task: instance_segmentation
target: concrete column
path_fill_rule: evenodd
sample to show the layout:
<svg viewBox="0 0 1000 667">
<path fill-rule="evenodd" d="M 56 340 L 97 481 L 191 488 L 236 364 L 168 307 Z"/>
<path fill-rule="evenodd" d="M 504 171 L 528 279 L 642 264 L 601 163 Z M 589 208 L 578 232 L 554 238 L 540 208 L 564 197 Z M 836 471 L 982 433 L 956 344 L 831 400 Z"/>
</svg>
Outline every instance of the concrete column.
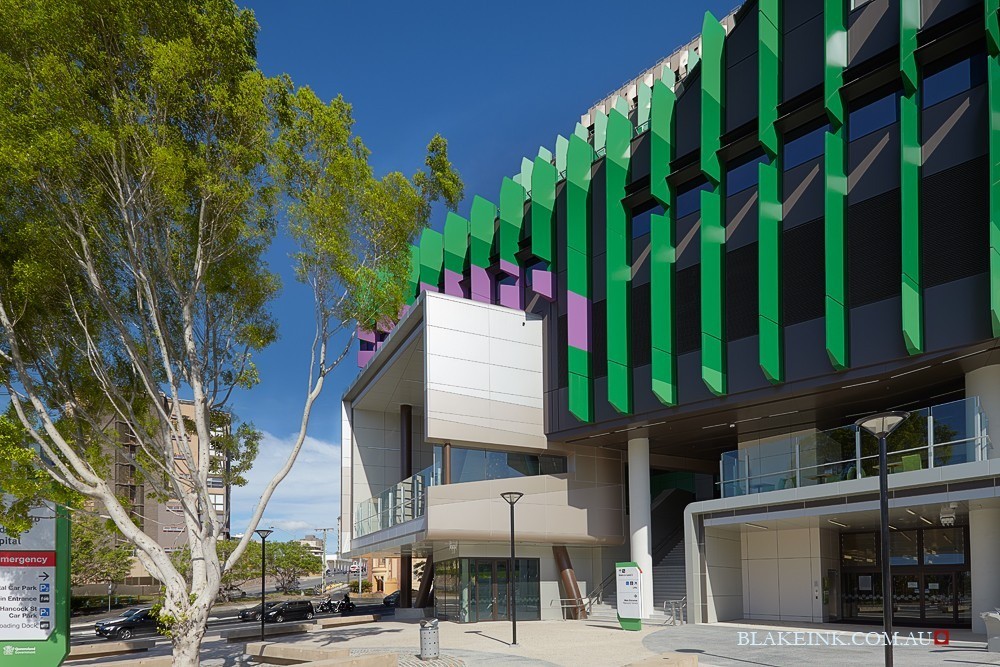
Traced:
<svg viewBox="0 0 1000 667">
<path fill-rule="evenodd" d="M 643 596 L 643 618 L 649 618 L 654 608 L 651 542 L 651 508 L 650 485 L 649 438 L 635 438 L 628 441 L 629 509 L 629 516 L 631 559 L 636 562 L 641 571 L 641 580 Z"/>
<path fill-rule="evenodd" d="M 1000 603 L 1000 577 L 997 572 L 998 554 L 1000 554 L 1000 508 L 979 506 L 974 500 L 970 505 L 969 517 L 970 545 L 969 561 L 971 568 L 972 600 L 972 631 L 981 634 L 986 632 L 985 625 L 980 616 L 981 612 L 993 611 Z"/>
<path fill-rule="evenodd" d="M 402 555 L 400 558 L 400 564 L 399 581 L 400 593 L 399 608 L 412 608 L 412 555 Z"/>
<path fill-rule="evenodd" d="M 992 436 L 993 447 L 988 450 L 989 458 L 1000 458 L 1000 365 L 991 365 L 973 370 L 966 374 L 966 397 L 979 396 L 982 408 L 987 416 L 989 425 L 987 433 Z"/>
<path fill-rule="evenodd" d="M 413 472 L 412 457 L 412 405 L 400 405 L 400 482 L 412 476 Z"/>
</svg>

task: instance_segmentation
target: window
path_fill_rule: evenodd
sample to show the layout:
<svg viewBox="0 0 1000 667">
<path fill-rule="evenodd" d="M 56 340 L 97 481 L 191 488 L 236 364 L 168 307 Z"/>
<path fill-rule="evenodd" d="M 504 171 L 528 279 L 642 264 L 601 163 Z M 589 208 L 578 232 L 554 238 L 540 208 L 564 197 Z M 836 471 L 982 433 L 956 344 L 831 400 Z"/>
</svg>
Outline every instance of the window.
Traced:
<svg viewBox="0 0 1000 667">
<path fill-rule="evenodd" d="M 828 124 L 823 126 L 796 138 L 786 142 L 784 146 L 784 163 L 783 167 L 786 171 L 822 155 L 825 150 L 825 134 L 829 128 Z"/>
<path fill-rule="evenodd" d="M 876 565 L 876 533 L 841 534 L 842 558 L 844 566 L 855 566 Z"/>
<path fill-rule="evenodd" d="M 915 529 L 905 531 L 894 531 L 890 533 L 890 561 L 892 566 L 914 565 L 918 565 L 918 533 Z"/>
<path fill-rule="evenodd" d="M 767 157 L 760 155 L 730 168 L 726 175 L 726 192 L 727 196 L 732 195 L 757 185 L 758 181 L 758 165 L 761 163 L 768 163 Z"/>
<path fill-rule="evenodd" d="M 848 127 L 849 140 L 854 140 L 895 123 L 898 119 L 899 98 L 898 93 L 894 93 L 867 104 L 851 111 L 849 116 Z"/>
<path fill-rule="evenodd" d="M 224 480 L 220 477 L 208 477 L 207 484 L 208 488 L 215 488 L 220 489 L 225 487 Z"/>
<path fill-rule="evenodd" d="M 923 536 L 924 565 L 961 565 L 965 563 L 965 527 L 950 527 L 946 528 L 924 529 Z"/>
<path fill-rule="evenodd" d="M 704 183 L 677 195 L 675 203 L 676 218 L 678 219 L 699 211 L 700 211 L 700 191 L 712 189 L 710 183 Z"/>
<path fill-rule="evenodd" d="M 960 61 L 936 72 L 925 75 L 922 82 L 922 107 L 927 108 L 981 84 L 985 82 L 986 75 L 985 68 L 985 57 L 978 55 Z"/>
<path fill-rule="evenodd" d="M 375 344 L 374 342 L 361 339 L 359 342 L 361 351 L 375 351 Z"/>
<path fill-rule="evenodd" d="M 631 235 L 634 240 L 650 234 L 651 230 L 651 218 L 653 214 L 664 215 L 664 208 L 658 204 L 632 213 L 631 228 Z"/>
<path fill-rule="evenodd" d="M 166 533 L 180 533 L 184 531 L 184 525 L 164 525 L 161 530 Z"/>
</svg>

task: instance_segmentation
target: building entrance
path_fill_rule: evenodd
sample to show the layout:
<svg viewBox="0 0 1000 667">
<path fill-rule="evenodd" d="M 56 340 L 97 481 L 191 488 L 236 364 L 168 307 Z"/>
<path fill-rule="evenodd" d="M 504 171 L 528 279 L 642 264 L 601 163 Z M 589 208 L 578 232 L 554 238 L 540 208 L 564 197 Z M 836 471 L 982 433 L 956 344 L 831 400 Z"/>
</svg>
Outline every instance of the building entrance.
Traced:
<svg viewBox="0 0 1000 667">
<path fill-rule="evenodd" d="M 435 598 L 436 614 L 439 618 L 461 622 L 505 621 L 510 619 L 511 610 L 510 599 L 512 581 L 516 589 L 517 620 L 536 620 L 540 618 L 540 559 L 516 559 L 513 577 L 509 571 L 509 559 L 505 558 L 458 558 L 435 562 Z"/>
<path fill-rule="evenodd" d="M 891 536 L 892 588 L 891 592 L 894 620 L 903 625 L 929 625 L 947 627 L 971 627 L 971 574 L 968 559 L 968 538 L 966 526 L 917 530 L 894 531 Z M 841 535 L 844 621 L 881 621 L 884 601 L 875 533 L 847 533 Z"/>
</svg>

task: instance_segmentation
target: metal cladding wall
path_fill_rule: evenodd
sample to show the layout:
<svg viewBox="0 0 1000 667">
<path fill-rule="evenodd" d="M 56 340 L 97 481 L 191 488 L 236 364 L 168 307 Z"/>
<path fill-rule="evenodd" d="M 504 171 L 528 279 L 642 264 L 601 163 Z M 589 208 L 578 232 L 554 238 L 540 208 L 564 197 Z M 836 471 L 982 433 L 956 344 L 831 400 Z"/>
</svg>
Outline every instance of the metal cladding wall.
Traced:
<svg viewBox="0 0 1000 667">
<path fill-rule="evenodd" d="M 477 196 L 468 221 L 453 215 L 445 225 L 443 260 L 440 235 L 425 233 L 415 251 L 410 292 L 431 288 L 530 311 L 546 318 L 546 430 L 551 436 L 631 415 L 675 415 L 724 397 L 771 388 L 793 394 L 795 382 L 970 344 L 1000 335 L 1000 0 L 870 0 L 852 11 L 850 0 L 750 0 L 738 11 L 730 32 L 710 13 L 704 19 L 700 52 L 689 55 L 690 68 L 680 79 L 669 69 L 647 75 L 630 94 L 593 113 L 594 124 L 556 139 L 554 154 L 543 148 L 499 188 L 500 210 Z M 968 61 L 969 81 L 938 100 L 948 67 Z"/>
</svg>

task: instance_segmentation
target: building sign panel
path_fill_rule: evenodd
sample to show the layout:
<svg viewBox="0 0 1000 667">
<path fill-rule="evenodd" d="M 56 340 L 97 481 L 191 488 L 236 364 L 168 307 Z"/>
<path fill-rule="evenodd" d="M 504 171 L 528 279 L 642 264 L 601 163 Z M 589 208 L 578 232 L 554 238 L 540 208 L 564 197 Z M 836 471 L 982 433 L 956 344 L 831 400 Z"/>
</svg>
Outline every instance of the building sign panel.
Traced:
<svg viewBox="0 0 1000 667">
<path fill-rule="evenodd" d="M 622 628 L 626 630 L 641 630 L 642 606 L 642 599 L 641 570 L 635 562 L 618 562 L 616 566 L 616 599 L 619 622 Z"/>
</svg>

